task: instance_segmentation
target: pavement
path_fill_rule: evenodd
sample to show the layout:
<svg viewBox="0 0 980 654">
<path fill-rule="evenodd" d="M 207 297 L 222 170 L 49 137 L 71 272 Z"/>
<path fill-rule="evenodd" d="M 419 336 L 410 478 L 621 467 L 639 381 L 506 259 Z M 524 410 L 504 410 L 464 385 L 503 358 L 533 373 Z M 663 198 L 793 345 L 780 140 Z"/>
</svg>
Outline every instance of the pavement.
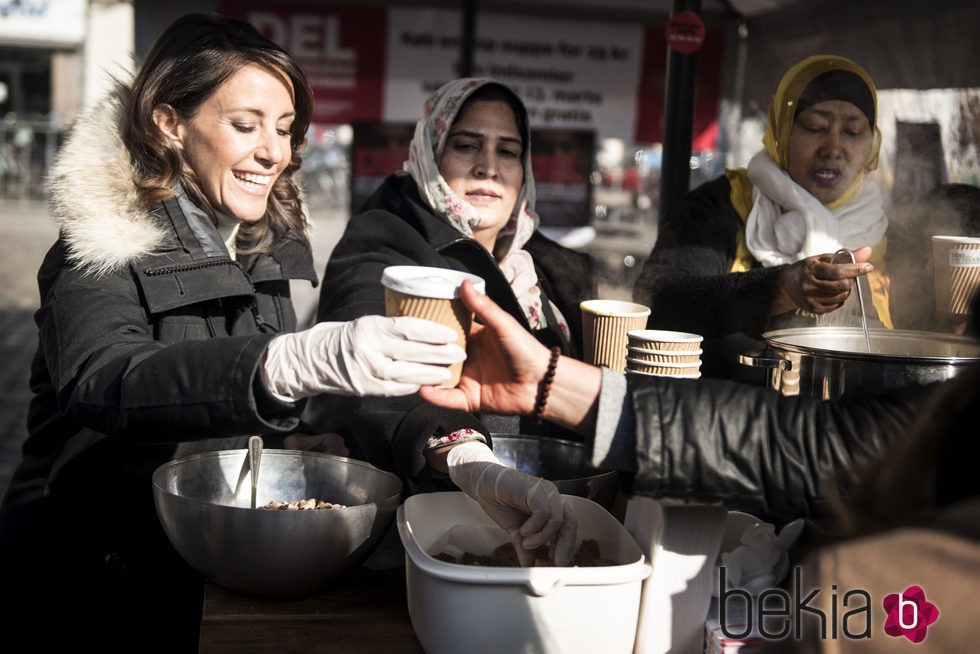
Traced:
<svg viewBox="0 0 980 654">
<path fill-rule="evenodd" d="M 11 476 L 21 457 L 21 446 L 27 435 L 26 428 L 27 407 L 32 395 L 28 383 L 30 362 L 37 345 L 37 333 L 32 317 L 39 304 L 36 273 L 47 250 L 56 238 L 57 228 L 49 218 L 42 203 L 33 201 L 0 201 L 0 359 L 3 363 L 0 367 L 0 497 L 5 492 Z"/>
</svg>

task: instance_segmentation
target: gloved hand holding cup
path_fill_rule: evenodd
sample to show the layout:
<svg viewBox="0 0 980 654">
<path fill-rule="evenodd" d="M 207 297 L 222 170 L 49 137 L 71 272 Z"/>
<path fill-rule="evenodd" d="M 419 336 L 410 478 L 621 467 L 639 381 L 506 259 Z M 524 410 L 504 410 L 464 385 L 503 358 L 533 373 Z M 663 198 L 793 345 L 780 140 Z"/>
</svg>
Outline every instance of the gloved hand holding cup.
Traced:
<svg viewBox="0 0 980 654">
<path fill-rule="evenodd" d="M 370 315 L 347 322 L 319 323 L 304 331 L 280 335 L 269 341 L 260 372 L 265 385 L 273 394 L 286 401 L 298 400 L 320 394 L 392 396 L 411 394 L 419 390 L 420 386 L 444 383 L 449 376 L 446 365 L 461 364 L 465 357 L 465 350 L 458 346 L 455 332 L 441 325 L 413 317 L 389 317 Z"/>
</svg>

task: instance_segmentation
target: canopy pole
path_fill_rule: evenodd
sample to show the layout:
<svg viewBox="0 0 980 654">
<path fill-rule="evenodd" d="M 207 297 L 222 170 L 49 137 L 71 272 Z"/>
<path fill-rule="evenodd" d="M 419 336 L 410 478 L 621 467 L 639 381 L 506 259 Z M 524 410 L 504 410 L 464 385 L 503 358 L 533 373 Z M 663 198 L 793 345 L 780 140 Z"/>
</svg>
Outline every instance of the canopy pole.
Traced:
<svg viewBox="0 0 980 654">
<path fill-rule="evenodd" d="M 697 56 L 696 52 L 687 54 L 678 52 L 668 46 L 661 181 L 661 188 L 658 221 L 663 221 L 673 204 L 689 189 L 691 148 L 693 133 L 694 96 Z M 701 0 L 674 0 L 672 15 L 684 11 L 692 11 L 700 15 Z"/>
<path fill-rule="evenodd" d="M 475 30 L 477 7 L 477 0 L 464 0 L 463 4 L 462 21 L 462 33 L 461 44 L 459 77 L 471 77 L 473 69 L 475 42 Z"/>
</svg>

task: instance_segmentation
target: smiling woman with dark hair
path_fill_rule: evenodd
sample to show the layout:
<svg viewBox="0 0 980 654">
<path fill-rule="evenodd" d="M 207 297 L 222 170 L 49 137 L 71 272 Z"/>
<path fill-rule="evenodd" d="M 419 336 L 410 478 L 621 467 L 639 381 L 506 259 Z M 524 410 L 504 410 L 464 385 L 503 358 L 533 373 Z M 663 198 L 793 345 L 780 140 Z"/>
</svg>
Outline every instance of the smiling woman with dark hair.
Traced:
<svg viewBox="0 0 980 654">
<path fill-rule="evenodd" d="M 159 465 L 194 452 L 244 447 L 249 436 L 284 437 L 296 429 L 307 398 L 318 393 L 404 394 L 450 378 L 444 364 L 464 358 L 451 331 L 429 321 L 371 316 L 360 321 L 323 324 L 298 333 L 290 293 L 290 280 L 317 281 L 307 235 L 308 223 L 293 174 L 297 171 L 314 100 L 306 78 L 288 54 L 246 23 L 210 14 L 190 14 L 175 21 L 158 38 L 132 83 L 119 82 L 114 92 L 79 118 L 51 169 L 49 200 L 60 234 L 39 268 L 38 348 L 31 367 L 32 398 L 22 459 L 0 505 L 0 586 L 7 595 L 6 624 L 23 632 L 37 651 L 197 652 L 204 578 L 181 559 L 162 531 L 153 502 L 151 476 Z"/>
</svg>

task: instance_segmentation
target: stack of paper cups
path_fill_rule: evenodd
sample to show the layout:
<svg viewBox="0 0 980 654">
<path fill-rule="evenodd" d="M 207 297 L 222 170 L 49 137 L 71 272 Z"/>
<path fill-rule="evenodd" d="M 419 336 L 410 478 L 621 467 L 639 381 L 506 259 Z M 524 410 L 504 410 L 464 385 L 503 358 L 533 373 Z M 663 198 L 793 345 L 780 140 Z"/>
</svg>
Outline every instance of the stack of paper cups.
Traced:
<svg viewBox="0 0 980 654">
<path fill-rule="evenodd" d="M 626 368 L 627 350 L 627 332 L 645 328 L 651 309 L 642 305 L 626 301 L 594 299 L 585 301 L 580 304 L 583 324 L 583 346 L 584 360 L 590 364 L 607 367 L 617 372 L 624 372 Z"/>
<path fill-rule="evenodd" d="M 700 377 L 702 335 L 672 331 L 643 329 L 628 332 L 628 355 L 626 361 L 627 373 L 633 374 L 678 377 L 695 379 Z"/>
</svg>

